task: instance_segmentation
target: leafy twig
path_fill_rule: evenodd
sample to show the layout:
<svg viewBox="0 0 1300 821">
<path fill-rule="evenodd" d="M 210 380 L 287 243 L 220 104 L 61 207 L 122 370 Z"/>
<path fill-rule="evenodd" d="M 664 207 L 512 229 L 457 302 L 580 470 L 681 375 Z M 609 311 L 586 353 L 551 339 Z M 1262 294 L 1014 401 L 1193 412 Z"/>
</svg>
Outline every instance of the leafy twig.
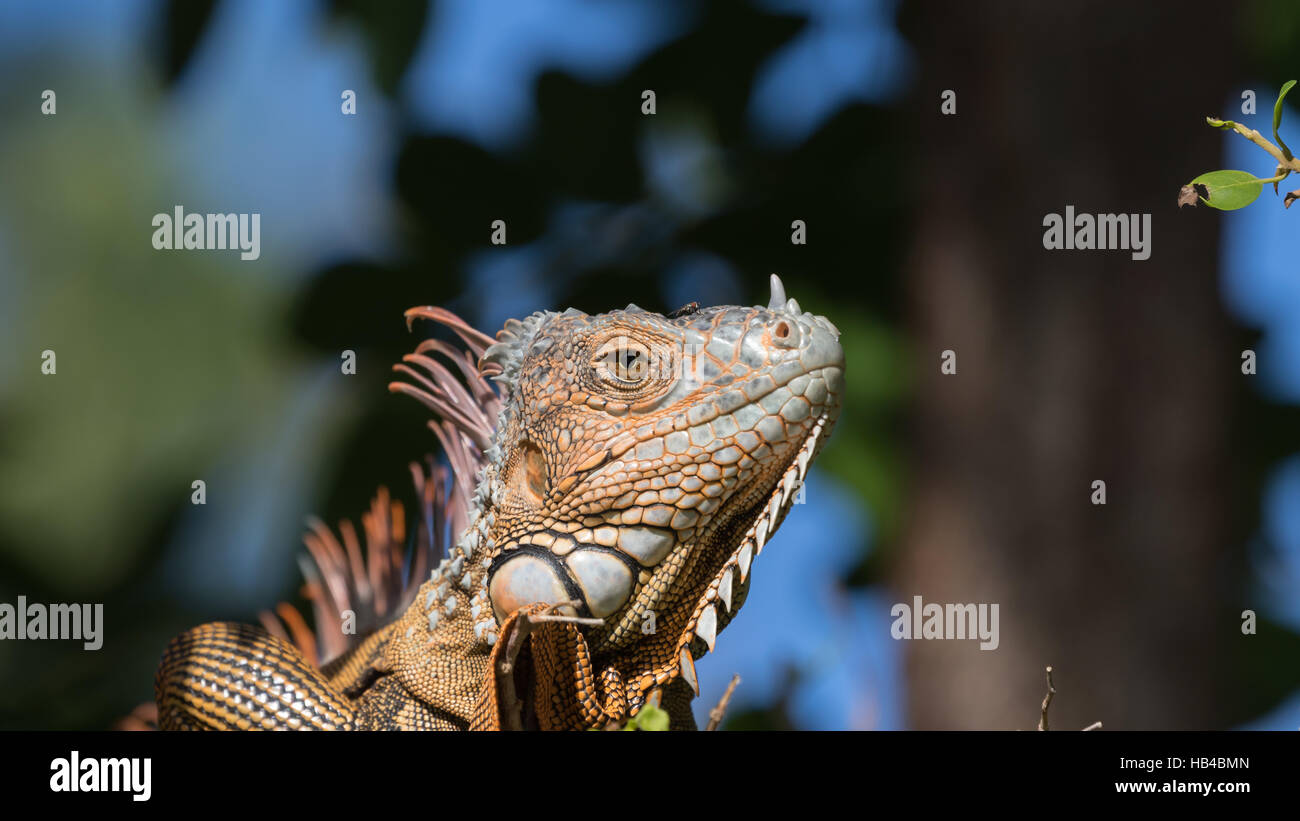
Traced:
<svg viewBox="0 0 1300 821">
<path fill-rule="evenodd" d="M 1282 87 L 1274 106 L 1273 133 L 1275 144 L 1256 130 L 1237 122 L 1207 116 L 1206 121 L 1212 127 L 1233 131 L 1265 150 L 1277 162 L 1272 178 L 1259 178 L 1247 172 L 1238 170 L 1220 170 L 1202 174 L 1181 188 L 1177 202 L 1179 207 L 1186 205 L 1196 206 L 1201 201 L 1219 210 L 1236 210 L 1252 203 L 1261 193 L 1264 184 L 1272 183 L 1276 194 L 1280 182 L 1292 173 L 1300 173 L 1300 162 L 1277 133 L 1280 126 L 1284 99 L 1297 81 L 1291 80 Z M 1298 190 L 1288 194 L 1284 200 L 1284 207 L 1288 208 L 1300 195 Z"/>
</svg>

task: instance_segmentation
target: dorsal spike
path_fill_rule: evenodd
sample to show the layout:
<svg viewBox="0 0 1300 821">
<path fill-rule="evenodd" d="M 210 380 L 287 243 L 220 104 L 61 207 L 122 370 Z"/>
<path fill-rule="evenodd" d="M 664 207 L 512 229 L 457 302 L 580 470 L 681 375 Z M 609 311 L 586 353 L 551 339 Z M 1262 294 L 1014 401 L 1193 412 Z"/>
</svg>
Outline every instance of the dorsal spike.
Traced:
<svg viewBox="0 0 1300 821">
<path fill-rule="evenodd" d="M 538 329 L 553 313 L 542 311 L 533 314 L 523 320 L 509 319 L 495 337 L 497 341 L 485 350 L 479 362 L 480 372 L 486 365 L 494 365 L 501 371 L 490 378 L 508 390 L 514 389 L 519 367 L 532 343 Z"/>
</svg>

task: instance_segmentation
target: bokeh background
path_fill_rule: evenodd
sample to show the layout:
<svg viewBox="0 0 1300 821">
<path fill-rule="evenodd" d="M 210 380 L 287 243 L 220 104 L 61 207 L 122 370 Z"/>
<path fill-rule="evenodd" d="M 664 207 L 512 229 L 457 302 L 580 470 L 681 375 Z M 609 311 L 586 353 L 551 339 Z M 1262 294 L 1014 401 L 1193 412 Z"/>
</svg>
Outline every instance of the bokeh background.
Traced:
<svg viewBox="0 0 1300 821">
<path fill-rule="evenodd" d="M 842 329 L 849 364 L 846 412 L 774 546 L 756 564 L 750 602 L 699 667 L 702 715 L 737 671 L 743 676 L 726 724 L 735 728 L 1033 728 L 1047 663 L 1056 667 L 1055 727 L 1296 728 L 1300 721 L 1300 221 L 1269 194 L 1236 214 L 1174 208 L 1180 185 L 1220 166 L 1272 175 L 1264 153 L 1202 124 L 1211 112 L 1267 130 L 1275 89 L 1300 73 L 1300 9 L 1287 2 L 999 2 L 556 0 L 74 2 L 47 0 L 0 4 L 0 600 L 104 602 L 104 649 L 83 653 L 78 642 L 0 642 L 0 728 L 105 728 L 152 695 L 152 673 L 167 638 L 203 620 L 250 620 L 280 599 L 298 603 L 303 519 L 357 517 L 378 484 L 410 499 L 407 463 L 435 446 L 418 403 L 386 393 L 390 364 L 416 344 L 400 317 L 413 304 L 445 304 L 488 332 L 536 309 L 765 302 L 767 274 L 778 271 L 804 308 L 826 314 Z M 1002 647 L 983 653 L 971 642 L 893 642 L 889 606 L 917 595 L 936 602 L 999 602 Z M 242 263 L 234 252 L 155 252 L 150 218 L 179 204 L 193 212 L 260 212 L 262 258 Z M 1153 254 L 1044 252 L 1041 219 L 1070 205 L 1083 212 L 1153 213 Z M 1300 113 L 1289 109 L 1282 136 L 1300 145 Z M 958 375 L 939 376 L 939 353 L 957 350 Z M 1240 374 L 1242 349 L 1258 352 L 1259 375 Z M 508 246 L 488 243 L 494 219 L 508 222 Z M 358 352 L 358 375 L 339 374 L 342 350 Z M 1108 505 L 1089 504 L 1093 479 L 1108 482 Z M 1258 635 L 1241 635 L 1242 610 L 1259 613 Z M 793 219 L 807 221 L 808 245 L 790 244 Z M 42 350 L 58 353 L 57 376 L 40 374 Z M 1244 88 L 1258 94 L 1258 115 L 1239 113 Z M 957 91 L 957 114 L 939 114 L 942 90 Z M 42 90 L 57 92 L 57 115 L 40 114 Z M 207 505 L 189 504 L 194 479 L 207 482 Z M 357 115 L 340 113 L 342 90 L 357 92 Z M 657 92 L 657 114 L 641 115 L 642 90 Z"/>
</svg>

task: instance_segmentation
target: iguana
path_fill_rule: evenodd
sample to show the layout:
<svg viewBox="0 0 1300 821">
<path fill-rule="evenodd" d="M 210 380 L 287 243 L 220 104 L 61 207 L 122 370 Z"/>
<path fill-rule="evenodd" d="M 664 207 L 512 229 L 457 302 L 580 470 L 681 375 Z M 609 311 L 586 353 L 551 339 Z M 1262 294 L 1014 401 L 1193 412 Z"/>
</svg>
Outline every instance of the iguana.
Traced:
<svg viewBox="0 0 1300 821">
<path fill-rule="evenodd" d="M 355 533 L 345 527 L 343 546 L 318 522 L 307 542 L 318 567 L 310 568 L 320 635 L 332 655 L 345 640 L 340 622 L 354 603 L 397 615 L 320 668 L 302 618 L 288 612 L 297 645 L 280 630 L 218 622 L 194 628 L 169 643 L 154 682 L 160 727 L 168 729 L 586 729 L 624 721 L 652 702 L 668 712 L 672 728 L 694 728 L 689 702 L 698 692 L 695 665 L 746 598 L 751 564 L 777 529 L 837 416 L 843 393 L 844 358 L 837 328 L 826 318 L 803 312 L 774 274 L 767 307 L 687 307 L 666 316 L 632 306 L 593 316 L 571 309 L 508 321 L 493 341 L 439 307 L 412 308 L 406 320 L 431 319 L 454 330 L 467 350 L 430 338 L 394 368 L 407 378 L 389 386 L 427 404 L 450 471 L 435 464 L 414 471 L 424 513 L 419 528 L 424 553 L 442 553 L 442 533 L 459 537 L 420 586 L 402 583 L 402 509 L 382 494 L 364 523 L 372 559 L 362 560 Z M 417 558 L 409 573 L 418 581 L 429 568 Z"/>
</svg>

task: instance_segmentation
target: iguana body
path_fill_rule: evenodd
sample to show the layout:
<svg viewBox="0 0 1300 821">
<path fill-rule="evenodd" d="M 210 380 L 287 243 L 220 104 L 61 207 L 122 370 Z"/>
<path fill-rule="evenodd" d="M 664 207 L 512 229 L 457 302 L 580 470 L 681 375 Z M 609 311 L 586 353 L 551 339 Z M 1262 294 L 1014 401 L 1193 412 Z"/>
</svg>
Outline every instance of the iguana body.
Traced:
<svg viewBox="0 0 1300 821">
<path fill-rule="evenodd" d="M 775 276 L 768 307 L 689 308 L 668 317 L 635 308 L 593 316 L 572 310 L 509 321 L 493 343 L 437 309 L 415 309 L 407 316 L 432 318 L 452 326 L 478 358 L 478 374 L 462 383 L 427 353 L 451 355 L 443 342 L 427 341 L 398 368 L 415 381 L 391 386 L 424 400 L 440 418 L 433 425 L 455 474 L 450 519 L 459 539 L 399 616 L 320 669 L 288 640 L 256 627 L 212 623 L 184 633 L 168 647 L 156 680 L 159 722 L 163 728 L 370 729 L 582 729 L 624 720 L 655 699 L 669 711 L 672 727 L 693 727 L 689 703 L 697 688 L 693 659 L 709 649 L 744 600 L 752 561 L 778 526 L 839 411 L 844 363 L 837 330 L 828 320 L 801 311 Z M 316 562 L 342 562 L 342 552 L 316 541 Z M 436 492 L 437 470 L 417 488 L 427 497 Z M 371 573 L 368 596 L 382 595 L 386 585 Z M 386 530 L 371 512 L 366 536 Z M 490 375 L 502 388 L 499 398 L 481 377 Z"/>
</svg>

